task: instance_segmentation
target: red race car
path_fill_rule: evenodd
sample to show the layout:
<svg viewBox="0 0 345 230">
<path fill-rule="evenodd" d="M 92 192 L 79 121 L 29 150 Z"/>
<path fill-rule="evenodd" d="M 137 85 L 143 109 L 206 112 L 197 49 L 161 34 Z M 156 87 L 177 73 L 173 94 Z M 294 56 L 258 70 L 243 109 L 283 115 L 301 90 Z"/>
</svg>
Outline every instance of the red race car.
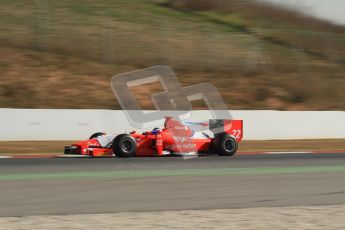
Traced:
<svg viewBox="0 0 345 230">
<path fill-rule="evenodd" d="M 69 146 L 65 147 L 64 154 L 71 154 L 86 155 L 95 157 L 102 156 L 115 156 L 124 158 L 131 157 L 145 157 L 172 155 L 194 154 L 198 153 L 215 154 L 222 156 L 231 156 L 235 154 L 238 148 L 238 143 L 242 140 L 243 134 L 243 120 L 228 120 L 212 119 L 207 122 L 200 123 L 194 122 L 182 122 L 171 117 L 167 117 L 164 123 L 164 129 L 155 128 L 151 131 L 140 133 L 133 131 L 129 134 L 109 135 L 102 133 L 95 133 L 87 140 L 78 142 Z"/>
</svg>

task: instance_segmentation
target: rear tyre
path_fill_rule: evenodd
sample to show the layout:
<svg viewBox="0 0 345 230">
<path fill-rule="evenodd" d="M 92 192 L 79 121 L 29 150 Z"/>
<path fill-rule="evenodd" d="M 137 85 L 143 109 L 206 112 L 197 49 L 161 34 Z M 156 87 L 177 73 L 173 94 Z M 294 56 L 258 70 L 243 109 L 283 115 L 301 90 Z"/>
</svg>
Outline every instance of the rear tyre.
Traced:
<svg viewBox="0 0 345 230">
<path fill-rule="evenodd" d="M 235 138 L 231 135 L 227 133 L 220 133 L 216 135 L 213 141 L 213 148 L 214 152 L 220 156 L 233 156 L 236 152 L 238 148 L 238 144 Z"/>
<path fill-rule="evenodd" d="M 94 139 L 102 136 L 106 134 L 102 132 L 98 132 L 93 134 L 92 134 L 89 139 Z"/>
<path fill-rule="evenodd" d="M 119 134 L 113 141 L 112 147 L 114 153 L 117 157 L 124 158 L 134 157 L 136 154 L 136 142 L 134 138 L 128 134 Z"/>
</svg>

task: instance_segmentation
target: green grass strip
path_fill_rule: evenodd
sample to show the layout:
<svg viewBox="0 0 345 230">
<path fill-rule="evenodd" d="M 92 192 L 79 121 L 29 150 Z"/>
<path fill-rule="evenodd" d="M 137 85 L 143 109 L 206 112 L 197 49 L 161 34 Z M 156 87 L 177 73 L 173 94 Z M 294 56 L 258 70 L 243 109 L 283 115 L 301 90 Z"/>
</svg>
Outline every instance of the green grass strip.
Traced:
<svg viewBox="0 0 345 230">
<path fill-rule="evenodd" d="M 18 173 L 4 174 L 0 175 L 0 181 L 9 180 L 25 180 L 48 179 L 65 179 L 110 178 L 117 178 L 150 177 L 158 177 L 181 176 L 206 176 L 229 175 L 239 175 L 262 174 L 290 174 L 313 173 L 345 173 L 345 165 L 340 166 L 323 166 L 301 167 L 267 167 L 245 168 L 237 168 L 201 169 L 187 169 L 165 170 L 144 170 L 122 171 L 116 171 L 72 172 L 37 173 Z"/>
</svg>

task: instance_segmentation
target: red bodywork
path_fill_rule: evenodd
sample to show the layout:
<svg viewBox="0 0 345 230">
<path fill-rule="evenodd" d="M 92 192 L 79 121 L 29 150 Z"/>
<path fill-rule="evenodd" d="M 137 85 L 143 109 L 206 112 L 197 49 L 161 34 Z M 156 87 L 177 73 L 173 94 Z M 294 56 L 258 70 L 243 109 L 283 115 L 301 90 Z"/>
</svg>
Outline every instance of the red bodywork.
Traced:
<svg viewBox="0 0 345 230">
<path fill-rule="evenodd" d="M 136 140 L 137 147 L 136 150 L 136 156 L 141 157 L 147 157 L 168 155 L 166 153 L 174 153 L 199 152 L 208 152 L 213 139 L 213 138 L 205 135 L 203 138 L 193 137 L 194 131 L 188 126 L 179 121 L 172 118 L 166 118 L 163 129 L 145 132 L 140 134 L 134 131 L 129 134 Z M 78 142 L 71 145 L 76 149 L 75 153 L 78 154 L 94 156 L 96 157 L 101 156 L 114 156 L 113 148 L 110 145 L 102 147 L 97 138 Z M 222 125 L 217 132 L 221 132 L 222 131 L 230 134 L 235 137 L 237 142 L 241 142 L 243 135 L 243 120 L 222 120 Z M 204 123 L 206 127 L 210 124 Z"/>
</svg>

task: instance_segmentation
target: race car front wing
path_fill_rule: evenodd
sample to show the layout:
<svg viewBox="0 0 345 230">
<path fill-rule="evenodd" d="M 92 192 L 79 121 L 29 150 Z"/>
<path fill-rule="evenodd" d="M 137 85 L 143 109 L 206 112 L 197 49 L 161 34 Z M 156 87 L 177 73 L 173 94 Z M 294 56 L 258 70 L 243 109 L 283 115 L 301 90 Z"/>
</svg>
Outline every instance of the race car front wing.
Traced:
<svg viewBox="0 0 345 230">
<path fill-rule="evenodd" d="M 80 147 L 76 146 L 65 146 L 64 149 L 64 154 L 81 154 L 81 150 Z"/>
</svg>

